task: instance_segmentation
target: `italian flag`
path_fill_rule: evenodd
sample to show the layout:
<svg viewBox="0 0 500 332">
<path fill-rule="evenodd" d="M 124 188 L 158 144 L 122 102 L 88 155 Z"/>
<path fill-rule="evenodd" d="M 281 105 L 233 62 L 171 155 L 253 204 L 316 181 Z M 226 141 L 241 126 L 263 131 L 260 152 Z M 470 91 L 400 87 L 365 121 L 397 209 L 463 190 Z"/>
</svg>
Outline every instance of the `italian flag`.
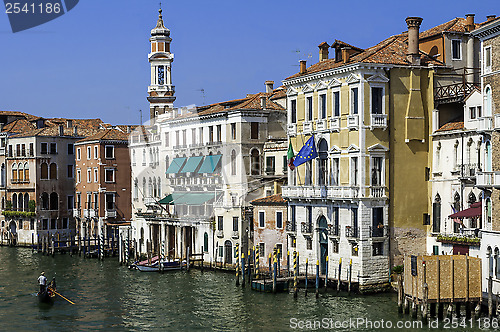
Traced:
<svg viewBox="0 0 500 332">
<path fill-rule="evenodd" d="M 293 171 L 295 167 L 295 165 L 293 163 L 295 155 L 294 154 L 293 148 L 291 143 L 290 141 L 287 153 L 288 165 L 289 168 Z"/>
</svg>

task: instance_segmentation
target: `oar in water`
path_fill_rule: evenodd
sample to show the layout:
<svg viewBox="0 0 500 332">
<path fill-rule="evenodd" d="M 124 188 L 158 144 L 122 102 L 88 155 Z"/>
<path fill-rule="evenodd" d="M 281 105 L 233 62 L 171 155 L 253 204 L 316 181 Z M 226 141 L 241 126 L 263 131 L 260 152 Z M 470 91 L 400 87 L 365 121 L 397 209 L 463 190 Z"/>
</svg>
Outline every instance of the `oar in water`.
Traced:
<svg viewBox="0 0 500 332">
<path fill-rule="evenodd" d="M 70 303 L 74 305 L 75 303 L 65 297 L 57 292 L 51 288 L 47 288 L 50 290 L 57 295 L 58 295 Z"/>
</svg>

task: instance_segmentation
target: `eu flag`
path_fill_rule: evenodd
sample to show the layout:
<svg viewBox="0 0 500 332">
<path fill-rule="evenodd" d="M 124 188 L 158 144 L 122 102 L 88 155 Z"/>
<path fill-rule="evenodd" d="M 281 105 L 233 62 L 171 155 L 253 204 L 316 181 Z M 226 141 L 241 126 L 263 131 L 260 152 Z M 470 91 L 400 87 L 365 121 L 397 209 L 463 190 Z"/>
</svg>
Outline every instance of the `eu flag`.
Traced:
<svg viewBox="0 0 500 332">
<path fill-rule="evenodd" d="M 300 150 L 293 162 L 293 165 L 297 167 L 298 166 L 310 160 L 315 159 L 318 155 L 316 148 L 314 139 L 314 135 L 309 139 L 307 140 L 305 144 Z"/>
</svg>

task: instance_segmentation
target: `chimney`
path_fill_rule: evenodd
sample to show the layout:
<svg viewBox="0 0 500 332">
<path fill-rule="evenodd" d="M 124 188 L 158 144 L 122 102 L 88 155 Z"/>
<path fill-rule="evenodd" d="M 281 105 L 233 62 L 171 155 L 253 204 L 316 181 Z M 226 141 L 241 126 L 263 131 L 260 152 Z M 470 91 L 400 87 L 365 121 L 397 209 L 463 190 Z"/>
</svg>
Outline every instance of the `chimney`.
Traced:
<svg viewBox="0 0 500 332">
<path fill-rule="evenodd" d="M 470 32 L 471 31 L 475 29 L 475 27 L 474 18 L 475 14 L 466 14 L 466 23 L 465 27 L 466 31 Z"/>
<path fill-rule="evenodd" d="M 74 136 L 78 136 L 78 127 L 76 126 L 72 127 L 74 128 Z"/>
<path fill-rule="evenodd" d="M 266 93 L 272 93 L 273 91 L 273 89 L 274 81 L 265 81 L 266 91 Z"/>
<path fill-rule="evenodd" d="M 342 59 L 343 63 L 348 63 L 350 58 L 349 50 L 352 48 L 348 47 L 345 47 L 343 48 L 342 49 Z"/>
<path fill-rule="evenodd" d="M 408 44 L 407 57 L 409 62 L 413 65 L 420 65 L 419 44 L 419 29 L 423 18 L 417 17 L 407 17 L 405 21 L 406 21 L 408 29 Z"/>
<path fill-rule="evenodd" d="M 306 72 L 306 60 L 300 60 L 300 72 L 298 73 L 302 74 L 305 74 Z"/>
<path fill-rule="evenodd" d="M 264 111 L 266 108 L 266 97 L 265 95 L 261 95 L 260 99 L 261 101 L 261 107 Z"/>
<path fill-rule="evenodd" d="M 495 19 L 496 17 L 496 15 L 488 15 L 487 17 L 486 15 L 487 21 L 488 22 L 489 22 Z"/>
<path fill-rule="evenodd" d="M 325 42 L 324 42 L 319 45 L 318 44 L 319 50 L 319 60 L 320 62 L 326 60 L 328 60 L 329 56 L 329 50 L 330 46 Z"/>
<path fill-rule="evenodd" d="M 60 125 L 58 126 L 59 130 L 59 136 L 64 136 L 64 126 L 62 125 Z"/>
</svg>

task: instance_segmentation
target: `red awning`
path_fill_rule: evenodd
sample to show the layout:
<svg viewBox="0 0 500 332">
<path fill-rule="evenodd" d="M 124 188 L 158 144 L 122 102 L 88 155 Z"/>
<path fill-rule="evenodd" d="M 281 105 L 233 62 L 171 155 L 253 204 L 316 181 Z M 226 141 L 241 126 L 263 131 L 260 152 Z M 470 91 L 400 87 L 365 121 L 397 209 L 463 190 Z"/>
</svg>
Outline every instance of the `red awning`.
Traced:
<svg viewBox="0 0 500 332">
<path fill-rule="evenodd" d="M 481 216 L 482 214 L 481 202 L 477 202 L 472 204 L 470 208 L 457 212 L 453 214 L 449 215 L 449 218 L 472 218 Z"/>
</svg>

